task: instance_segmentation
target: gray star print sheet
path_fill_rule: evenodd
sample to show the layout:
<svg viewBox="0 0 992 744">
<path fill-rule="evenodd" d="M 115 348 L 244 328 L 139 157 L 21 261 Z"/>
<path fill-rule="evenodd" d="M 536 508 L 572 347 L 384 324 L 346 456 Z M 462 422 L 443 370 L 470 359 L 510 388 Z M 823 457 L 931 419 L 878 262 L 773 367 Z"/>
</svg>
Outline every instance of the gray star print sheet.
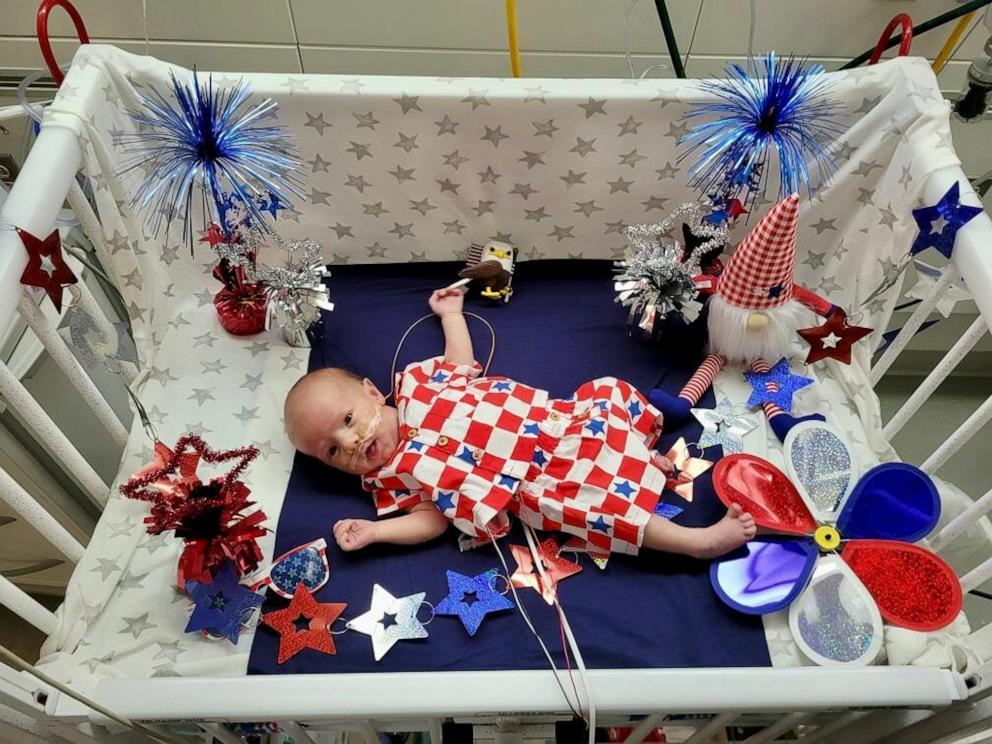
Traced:
<svg viewBox="0 0 992 744">
<path fill-rule="evenodd" d="M 694 198 L 675 150 L 687 105 L 705 96 L 690 80 L 569 80 L 376 77 L 246 74 L 254 95 L 278 101 L 278 120 L 293 132 L 303 160 L 304 196 L 277 216 L 283 238 L 323 240 L 325 258 L 330 264 L 441 261 L 463 258 L 470 243 L 494 239 L 516 244 L 524 261 L 540 258 L 618 258 L 625 250 L 624 225 L 658 220 L 681 202 Z M 282 402 L 287 389 L 306 370 L 307 350 L 285 346 L 277 330 L 247 339 L 227 335 L 218 324 L 211 301 L 219 285 L 209 274 L 215 259 L 204 243 L 191 256 L 174 229 L 169 239 L 147 235 L 128 202 L 135 182 L 121 180 L 121 135 L 134 130 L 125 109 L 137 107 L 136 90 L 168 89 L 168 72 L 188 73 L 157 60 L 94 44 L 81 47 L 52 107 L 44 125 L 70 128 L 78 138 L 99 224 L 86 225 L 105 267 L 120 288 L 131 316 L 142 370 L 133 385 L 167 445 L 186 432 L 202 434 L 216 449 L 255 444 L 262 452 L 245 479 L 275 528 L 294 455 L 283 431 Z M 835 150 L 839 169 L 813 200 L 802 199 L 797 280 L 848 309 L 858 324 L 884 329 L 897 299 L 894 289 L 860 307 L 888 270 L 903 258 L 915 234 L 912 216 L 928 172 L 958 162 L 949 138 L 948 110 L 925 59 L 902 59 L 831 76 L 847 127 Z M 42 667 L 74 683 L 100 676 L 244 675 L 253 634 L 246 631 L 237 647 L 184 632 L 189 602 L 173 587 L 180 543 L 169 535 L 147 536 L 141 523 L 148 506 L 121 498 L 115 487 L 151 457 L 151 444 L 136 421 L 104 514 L 69 584 L 57 630 L 44 645 Z M 806 372 L 819 381 L 796 397 L 798 414 L 821 411 L 844 430 L 868 464 L 897 457 L 881 433 L 879 405 L 868 381 L 870 346 L 861 343 L 849 367 L 829 360 Z M 803 664 L 781 615 L 764 619 L 772 662 L 777 665 Z M 948 558 L 960 568 L 989 547 L 987 525 L 979 524 Z M 746 440 L 746 449 L 781 465 L 780 447 L 763 421 Z M 714 392 L 740 405 L 749 392 L 738 368 L 728 368 L 717 379 Z M 942 483 L 945 521 L 962 509 L 967 497 Z M 242 76 L 215 74 L 214 85 L 227 86 Z M 261 540 L 267 561 L 272 555 L 273 536 Z"/>
</svg>

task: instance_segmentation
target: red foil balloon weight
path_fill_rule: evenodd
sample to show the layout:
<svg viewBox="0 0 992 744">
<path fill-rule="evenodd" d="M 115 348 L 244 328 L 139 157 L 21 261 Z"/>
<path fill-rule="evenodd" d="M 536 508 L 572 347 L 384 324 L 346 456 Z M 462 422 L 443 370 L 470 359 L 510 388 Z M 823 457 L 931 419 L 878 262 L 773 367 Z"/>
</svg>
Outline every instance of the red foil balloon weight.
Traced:
<svg viewBox="0 0 992 744">
<path fill-rule="evenodd" d="M 214 305 L 222 327 L 229 333 L 240 336 L 252 335 L 263 331 L 265 327 L 267 296 L 262 285 L 246 283 L 223 287 L 214 297 Z"/>
<path fill-rule="evenodd" d="M 171 530 L 186 543 L 178 564 L 177 585 L 183 589 L 187 581 L 209 582 L 226 559 L 232 561 L 241 576 L 254 571 L 263 555 L 256 541 L 267 532 L 262 525 L 267 516 L 260 510 L 246 513 L 255 503 L 247 499 L 251 492 L 239 478 L 244 469 L 258 456 L 258 449 L 251 447 L 215 452 L 201 439 L 193 434 L 179 438 L 173 451 L 161 442 L 156 443 L 154 461 L 135 473 L 121 488 L 122 494 L 130 498 L 152 502 L 151 513 L 145 520 L 147 533 L 158 534 Z M 201 461 L 212 464 L 236 462 L 235 466 L 225 475 L 204 481 L 195 473 Z"/>
</svg>

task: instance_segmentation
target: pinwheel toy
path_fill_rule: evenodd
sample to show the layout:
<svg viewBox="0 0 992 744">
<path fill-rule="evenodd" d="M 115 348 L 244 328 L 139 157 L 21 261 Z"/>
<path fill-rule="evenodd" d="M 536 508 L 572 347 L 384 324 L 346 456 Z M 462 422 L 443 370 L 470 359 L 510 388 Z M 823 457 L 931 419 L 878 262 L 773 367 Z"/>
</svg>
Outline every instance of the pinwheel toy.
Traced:
<svg viewBox="0 0 992 744">
<path fill-rule="evenodd" d="M 816 664 L 870 664 L 882 646 L 882 620 L 917 631 L 931 631 L 946 626 L 958 615 L 963 601 L 960 584 L 951 568 L 931 551 L 913 544 L 929 533 L 938 522 L 940 506 L 936 488 L 925 472 L 905 463 L 878 464 L 858 478 L 855 460 L 838 431 L 821 422 L 805 422 L 793 427 L 783 444 L 789 477 L 769 462 L 750 454 L 734 454 L 721 459 L 714 468 L 713 482 L 719 498 L 728 505 L 736 503 L 754 515 L 756 523 L 775 535 L 763 535 L 711 564 L 710 577 L 717 594 L 731 607 L 749 614 L 766 614 L 790 607 L 790 630 L 800 650 Z"/>
</svg>

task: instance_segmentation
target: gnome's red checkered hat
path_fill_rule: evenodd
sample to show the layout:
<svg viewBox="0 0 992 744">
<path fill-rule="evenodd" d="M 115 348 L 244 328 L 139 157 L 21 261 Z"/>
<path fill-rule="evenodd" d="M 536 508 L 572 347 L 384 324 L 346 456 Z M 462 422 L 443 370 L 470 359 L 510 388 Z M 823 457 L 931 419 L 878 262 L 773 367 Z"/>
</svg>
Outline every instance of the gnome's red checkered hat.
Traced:
<svg viewBox="0 0 992 744">
<path fill-rule="evenodd" d="M 798 194 L 793 194 L 780 202 L 759 221 L 740 244 L 729 260 L 718 281 L 717 292 L 731 304 L 747 309 L 757 310 L 781 306 L 793 297 L 793 280 L 796 258 L 796 242 L 798 226 Z"/>
</svg>

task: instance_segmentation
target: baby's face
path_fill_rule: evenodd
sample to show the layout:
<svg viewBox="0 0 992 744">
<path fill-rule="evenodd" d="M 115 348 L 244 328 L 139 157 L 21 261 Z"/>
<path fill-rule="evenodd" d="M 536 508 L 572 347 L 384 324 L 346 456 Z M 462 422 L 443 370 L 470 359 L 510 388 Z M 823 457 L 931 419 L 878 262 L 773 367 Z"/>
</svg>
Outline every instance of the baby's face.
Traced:
<svg viewBox="0 0 992 744">
<path fill-rule="evenodd" d="M 395 453 L 398 443 L 398 417 L 395 409 L 384 405 L 385 399 L 369 380 L 359 381 L 341 376 L 312 384 L 287 406 L 287 429 L 295 446 L 301 451 L 320 460 L 331 467 L 353 474 L 367 474 L 381 467 Z"/>
</svg>

